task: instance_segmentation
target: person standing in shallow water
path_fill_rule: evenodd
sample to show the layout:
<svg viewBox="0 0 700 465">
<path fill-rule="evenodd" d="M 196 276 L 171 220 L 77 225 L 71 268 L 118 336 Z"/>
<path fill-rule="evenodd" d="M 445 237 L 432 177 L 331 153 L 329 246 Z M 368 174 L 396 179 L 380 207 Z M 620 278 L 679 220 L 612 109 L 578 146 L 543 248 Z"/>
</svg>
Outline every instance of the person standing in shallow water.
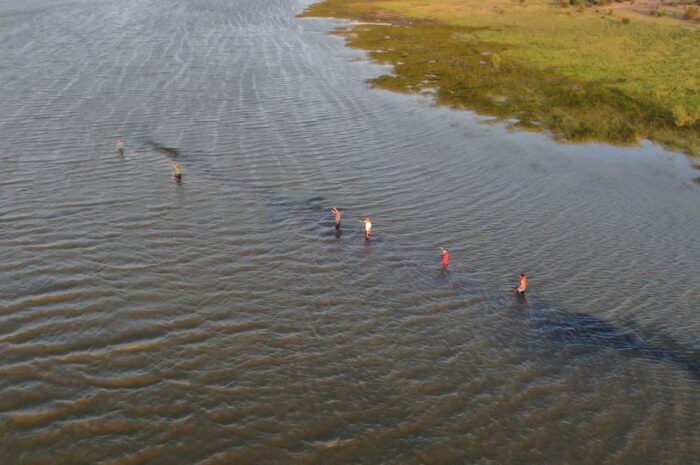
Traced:
<svg viewBox="0 0 700 465">
<path fill-rule="evenodd" d="M 363 220 L 365 227 L 365 239 L 369 241 L 371 237 L 371 233 L 372 225 L 370 217 L 368 217 Z"/>
<path fill-rule="evenodd" d="M 525 273 L 521 273 L 519 287 L 515 288 L 519 295 L 524 295 L 527 289 L 528 281 L 528 279 Z"/>
<path fill-rule="evenodd" d="M 334 207 L 331 210 L 335 217 L 335 228 L 336 230 L 340 230 L 341 226 L 341 218 L 342 214 L 340 210 L 339 209 Z"/>
<path fill-rule="evenodd" d="M 116 151 L 121 154 L 122 153 L 124 152 L 124 143 L 122 139 L 118 139 L 116 143 Z"/>
<path fill-rule="evenodd" d="M 174 178 L 177 182 L 181 182 L 182 178 L 182 169 L 180 164 L 178 163 L 172 163 L 171 165 L 174 170 Z"/>
<path fill-rule="evenodd" d="M 448 265 L 449 267 L 450 259 L 449 254 L 447 250 L 443 248 L 441 248 L 442 258 L 442 268 L 447 271 Z"/>
</svg>

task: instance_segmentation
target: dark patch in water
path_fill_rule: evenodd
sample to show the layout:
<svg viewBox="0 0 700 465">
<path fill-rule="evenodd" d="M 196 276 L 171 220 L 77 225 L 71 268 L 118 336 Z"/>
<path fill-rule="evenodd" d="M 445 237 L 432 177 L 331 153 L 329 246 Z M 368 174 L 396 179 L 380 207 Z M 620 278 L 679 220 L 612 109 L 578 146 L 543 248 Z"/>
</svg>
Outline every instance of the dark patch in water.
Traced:
<svg viewBox="0 0 700 465">
<path fill-rule="evenodd" d="M 147 141 L 146 143 L 153 149 L 167 156 L 172 159 L 180 158 L 180 153 L 177 148 L 165 146 L 160 144 L 153 141 Z"/>
<path fill-rule="evenodd" d="M 552 307 L 534 308 L 528 305 L 524 297 L 518 299 L 518 307 L 525 310 L 523 314 L 532 330 L 537 336 L 541 336 L 563 348 L 581 350 L 583 354 L 590 354 L 591 350 L 597 351 L 611 349 L 624 355 L 658 361 L 670 362 L 689 373 L 695 380 L 700 380 L 700 359 L 697 354 L 668 337 L 664 337 L 662 345 L 646 341 L 639 336 L 640 331 L 631 325 L 627 327 L 618 327 L 593 315 L 581 313 L 569 313 Z M 662 339 L 657 334 L 652 339 Z"/>
<path fill-rule="evenodd" d="M 288 197 L 277 194 L 270 194 L 264 201 L 267 206 L 274 208 L 279 208 L 288 209 L 294 206 Z"/>
<path fill-rule="evenodd" d="M 343 232 L 335 232 L 330 208 L 325 197 L 321 196 L 313 196 L 304 199 L 301 195 L 294 195 L 281 192 L 269 191 L 262 201 L 267 211 L 267 218 L 270 223 L 278 225 L 297 220 L 307 224 L 313 224 L 324 231 L 328 228 L 328 235 L 334 234 L 339 238 Z M 147 147 L 164 155 L 172 160 L 176 159 L 183 164 L 183 170 L 187 172 L 193 170 L 215 182 L 220 185 L 232 186 L 258 190 L 260 186 L 240 180 L 214 167 L 208 162 L 206 153 L 194 154 L 190 152 L 183 153 L 177 148 L 165 146 L 151 139 L 147 139 L 142 142 Z M 321 232 L 322 237 L 326 232 Z"/>
<path fill-rule="evenodd" d="M 325 198 L 319 196 L 315 196 L 305 200 L 302 202 L 305 206 L 313 211 L 322 211 L 326 209 L 325 204 Z"/>
</svg>

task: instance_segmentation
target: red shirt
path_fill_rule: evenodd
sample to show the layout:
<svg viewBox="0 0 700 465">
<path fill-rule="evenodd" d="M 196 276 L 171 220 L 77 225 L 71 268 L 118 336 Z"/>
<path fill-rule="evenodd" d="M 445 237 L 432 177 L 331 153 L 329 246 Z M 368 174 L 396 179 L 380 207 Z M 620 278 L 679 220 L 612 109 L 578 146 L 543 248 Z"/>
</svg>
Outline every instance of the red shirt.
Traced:
<svg viewBox="0 0 700 465">
<path fill-rule="evenodd" d="M 442 263 L 443 267 L 447 267 L 448 266 L 450 261 L 448 253 L 444 253 L 443 256 Z"/>
</svg>

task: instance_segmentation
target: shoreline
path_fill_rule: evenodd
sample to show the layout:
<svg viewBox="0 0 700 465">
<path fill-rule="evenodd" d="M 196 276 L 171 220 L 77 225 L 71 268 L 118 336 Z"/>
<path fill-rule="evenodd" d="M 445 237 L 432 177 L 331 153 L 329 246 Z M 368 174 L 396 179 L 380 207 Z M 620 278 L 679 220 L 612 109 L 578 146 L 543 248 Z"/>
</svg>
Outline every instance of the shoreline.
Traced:
<svg viewBox="0 0 700 465">
<path fill-rule="evenodd" d="M 419 17 L 416 13 L 382 10 L 369 0 L 323 0 L 313 4 L 296 17 L 305 19 L 319 18 L 350 21 L 331 33 L 345 38 L 347 46 L 366 51 L 371 62 L 392 66 L 392 72 L 367 81 L 374 87 L 401 93 L 431 95 L 437 104 L 459 110 L 469 110 L 504 123 L 513 130 L 543 132 L 558 142 L 575 143 L 599 142 L 619 146 L 637 146 L 646 139 L 668 150 L 690 155 L 694 167 L 700 169 L 700 105 L 694 107 L 694 96 L 688 99 L 687 107 L 656 98 L 654 94 L 635 93 L 611 80 L 587 80 L 562 72 L 554 66 L 542 67 L 510 57 L 514 47 L 508 47 L 496 41 L 485 41 L 482 36 L 494 33 L 492 29 L 468 24 L 457 24 L 426 15 Z M 638 26 L 641 32 L 632 29 L 632 36 L 661 28 L 662 35 L 667 32 L 666 26 L 651 23 Z M 604 24 L 605 31 L 628 30 L 616 19 L 617 24 Z M 700 30 L 693 30 L 689 34 L 700 43 Z M 453 5 L 456 0 L 438 0 L 437 4 Z M 510 40 L 511 29 L 505 32 L 502 42 Z M 399 5 L 397 11 L 403 4 L 384 2 L 383 7 Z M 550 8 L 542 10 L 549 14 L 560 14 Z M 581 20 L 594 21 L 590 15 Z M 630 79 L 631 85 L 639 85 L 637 81 Z"/>
</svg>

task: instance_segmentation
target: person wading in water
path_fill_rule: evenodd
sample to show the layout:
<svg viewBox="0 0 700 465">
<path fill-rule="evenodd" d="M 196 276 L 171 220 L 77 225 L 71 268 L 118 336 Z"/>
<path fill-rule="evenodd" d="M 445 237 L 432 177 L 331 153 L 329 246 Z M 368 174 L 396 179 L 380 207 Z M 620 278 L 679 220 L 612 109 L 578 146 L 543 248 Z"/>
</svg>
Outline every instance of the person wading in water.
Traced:
<svg viewBox="0 0 700 465">
<path fill-rule="evenodd" d="M 524 295 L 527 289 L 528 281 L 528 279 L 525 273 L 521 273 L 519 287 L 516 288 L 516 290 L 520 295 Z"/>
<path fill-rule="evenodd" d="M 371 233 L 372 225 L 370 217 L 368 217 L 363 220 L 365 227 L 365 239 L 369 241 L 371 237 Z"/>
<path fill-rule="evenodd" d="M 172 163 L 171 165 L 174 170 L 174 178 L 178 183 L 181 182 L 182 178 L 182 169 L 180 164 L 178 163 Z"/>
<path fill-rule="evenodd" d="M 334 207 L 331 210 L 335 217 L 335 228 L 336 230 L 340 230 L 341 226 L 341 217 L 342 215 L 340 210 Z"/>
<path fill-rule="evenodd" d="M 450 260 L 449 254 L 447 250 L 443 248 L 441 248 L 442 258 L 442 268 L 446 270 L 447 270 L 448 266 L 449 266 Z"/>
</svg>

